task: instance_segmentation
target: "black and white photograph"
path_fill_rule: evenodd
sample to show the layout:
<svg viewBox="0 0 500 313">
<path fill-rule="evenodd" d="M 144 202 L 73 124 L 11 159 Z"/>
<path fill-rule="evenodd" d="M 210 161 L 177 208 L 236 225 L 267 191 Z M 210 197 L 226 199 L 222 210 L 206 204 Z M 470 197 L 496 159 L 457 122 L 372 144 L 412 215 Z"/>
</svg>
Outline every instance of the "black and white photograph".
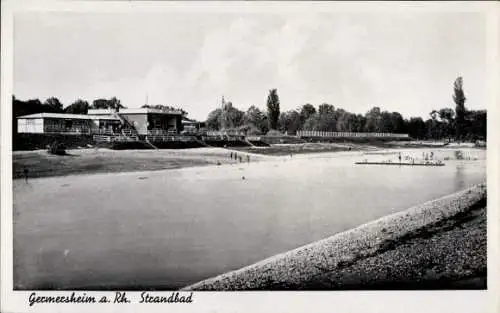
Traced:
<svg viewBox="0 0 500 313">
<path fill-rule="evenodd" d="M 489 219 L 487 122 L 492 122 L 490 114 L 488 19 L 483 6 L 469 10 L 447 9 L 425 10 L 420 7 L 389 2 L 375 10 L 336 10 L 336 3 L 284 3 L 277 2 L 241 5 L 205 2 L 143 10 L 125 5 L 123 10 L 26 10 L 12 13 L 12 83 L 2 107 L 9 106 L 9 117 L 2 115 L 2 124 L 8 123 L 11 184 L 11 202 L 12 289 L 19 292 L 76 291 L 94 292 L 117 291 L 140 292 L 143 302 L 162 303 L 175 291 L 181 303 L 199 292 L 294 291 L 321 292 L 488 290 L 487 223 Z"/>
</svg>

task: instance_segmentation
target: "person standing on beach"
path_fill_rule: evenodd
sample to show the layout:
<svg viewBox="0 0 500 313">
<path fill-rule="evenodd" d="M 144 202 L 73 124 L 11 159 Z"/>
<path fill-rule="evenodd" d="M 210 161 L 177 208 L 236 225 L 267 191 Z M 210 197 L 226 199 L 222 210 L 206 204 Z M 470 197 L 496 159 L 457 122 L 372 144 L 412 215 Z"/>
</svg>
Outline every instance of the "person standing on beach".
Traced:
<svg viewBox="0 0 500 313">
<path fill-rule="evenodd" d="M 401 163 L 402 159 L 401 153 L 399 153 L 399 158 L 398 156 L 399 160 L 399 163 Z"/>
<path fill-rule="evenodd" d="M 24 167 L 23 172 L 24 172 L 25 182 L 28 183 L 28 172 L 29 172 L 27 167 Z"/>
<path fill-rule="evenodd" d="M 247 162 L 250 163 L 250 155 L 247 155 Z"/>
<path fill-rule="evenodd" d="M 231 161 L 233 158 L 233 152 L 231 152 L 230 155 Z"/>
</svg>

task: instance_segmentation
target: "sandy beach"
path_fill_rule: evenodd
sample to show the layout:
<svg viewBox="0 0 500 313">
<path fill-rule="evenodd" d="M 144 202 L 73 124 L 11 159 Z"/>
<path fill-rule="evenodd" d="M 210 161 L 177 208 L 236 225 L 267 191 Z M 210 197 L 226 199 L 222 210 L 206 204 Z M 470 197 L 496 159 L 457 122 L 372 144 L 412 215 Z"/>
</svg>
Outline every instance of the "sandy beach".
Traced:
<svg viewBox="0 0 500 313">
<path fill-rule="evenodd" d="M 82 149 L 74 149 L 68 150 L 65 156 L 52 155 L 43 150 L 13 152 L 13 179 L 24 178 L 24 169 L 27 169 L 29 178 L 71 175 L 76 174 L 108 173 L 146 171 L 151 171 L 215 165 L 247 163 L 251 162 L 274 161 L 297 157 L 314 158 L 318 156 L 374 154 L 392 154 L 398 151 L 404 153 L 418 149 L 430 149 L 448 151 L 455 149 L 475 150 L 470 144 L 453 145 L 444 147 L 440 144 L 430 142 L 417 145 L 408 145 L 413 142 L 390 142 L 384 147 L 367 144 L 351 143 L 316 143 L 294 144 L 276 144 L 269 147 L 225 148 L 208 147 L 184 149 L 134 150 L 114 150 L 102 148 Z"/>
<path fill-rule="evenodd" d="M 101 148 L 97 149 L 76 149 L 68 150 L 66 156 L 51 155 L 44 150 L 28 151 L 17 151 L 13 153 L 13 178 L 24 178 L 23 168 L 29 169 L 29 178 L 71 175 L 76 174 L 108 173 L 142 171 L 150 171 L 212 165 L 247 163 L 250 156 L 250 162 L 264 161 L 270 157 L 248 152 L 244 153 L 221 148 L 197 148 L 177 150 L 115 150 Z M 234 160 L 229 157 L 235 152 L 243 159 Z"/>
</svg>

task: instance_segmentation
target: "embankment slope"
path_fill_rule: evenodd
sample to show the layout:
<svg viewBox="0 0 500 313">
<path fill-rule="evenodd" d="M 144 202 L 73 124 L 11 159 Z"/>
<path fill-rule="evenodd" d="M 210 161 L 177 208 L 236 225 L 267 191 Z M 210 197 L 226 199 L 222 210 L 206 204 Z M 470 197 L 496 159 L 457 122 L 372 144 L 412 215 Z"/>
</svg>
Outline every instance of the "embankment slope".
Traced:
<svg viewBox="0 0 500 313">
<path fill-rule="evenodd" d="M 463 191 L 413 207 L 405 211 L 388 216 L 322 240 L 270 258 L 244 268 L 214 277 L 184 288 L 184 290 L 343 290 L 382 289 L 486 289 L 486 184 L 480 184 Z"/>
</svg>

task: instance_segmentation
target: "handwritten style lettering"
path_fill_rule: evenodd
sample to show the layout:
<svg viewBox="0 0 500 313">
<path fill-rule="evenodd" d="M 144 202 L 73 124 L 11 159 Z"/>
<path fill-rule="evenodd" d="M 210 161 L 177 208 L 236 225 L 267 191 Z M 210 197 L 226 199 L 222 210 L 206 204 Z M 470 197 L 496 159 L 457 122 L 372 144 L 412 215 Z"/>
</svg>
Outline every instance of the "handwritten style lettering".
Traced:
<svg viewBox="0 0 500 313">
<path fill-rule="evenodd" d="M 73 292 L 68 296 L 39 296 L 34 292 L 32 292 L 29 297 L 29 305 L 32 306 L 38 303 L 97 303 L 96 299 L 92 296 L 87 296 L 86 292 L 81 295 L 78 295 Z"/>
<path fill-rule="evenodd" d="M 178 292 L 174 292 L 169 296 L 155 296 L 148 292 L 142 292 L 141 295 L 141 299 L 138 303 L 189 303 L 193 302 L 192 295 L 193 295 L 192 291 L 188 296 L 182 295 Z"/>
</svg>

